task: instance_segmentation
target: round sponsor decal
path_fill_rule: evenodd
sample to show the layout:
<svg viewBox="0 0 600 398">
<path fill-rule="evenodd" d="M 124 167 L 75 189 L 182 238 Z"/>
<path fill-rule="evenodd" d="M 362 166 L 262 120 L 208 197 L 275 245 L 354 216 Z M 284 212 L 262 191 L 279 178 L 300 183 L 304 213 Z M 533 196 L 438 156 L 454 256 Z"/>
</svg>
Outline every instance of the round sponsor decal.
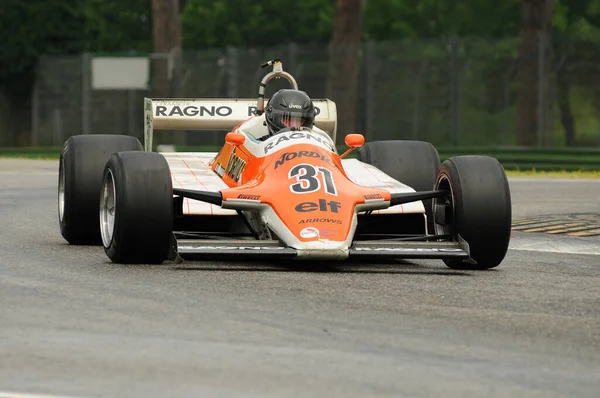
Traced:
<svg viewBox="0 0 600 398">
<path fill-rule="evenodd" d="M 319 230 L 316 228 L 312 227 L 308 227 L 301 230 L 300 235 L 303 238 L 312 238 L 319 237 Z"/>
</svg>

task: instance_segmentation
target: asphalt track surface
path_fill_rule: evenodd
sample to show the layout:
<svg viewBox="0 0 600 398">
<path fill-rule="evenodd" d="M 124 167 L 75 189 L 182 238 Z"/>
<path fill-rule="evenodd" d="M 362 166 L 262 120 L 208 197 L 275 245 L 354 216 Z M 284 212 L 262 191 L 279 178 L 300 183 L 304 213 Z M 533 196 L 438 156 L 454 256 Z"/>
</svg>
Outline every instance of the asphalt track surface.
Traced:
<svg viewBox="0 0 600 398">
<path fill-rule="evenodd" d="M 109 263 L 101 247 L 69 247 L 59 233 L 56 210 L 56 162 L 0 161 L 0 391 L 84 397 L 380 397 L 598 397 L 600 393 L 600 256 L 517 250 L 510 250 L 505 262 L 493 271 L 459 272 L 448 269 L 441 261 L 414 261 L 374 264 L 350 264 L 322 270 L 302 264 L 187 262 L 179 266 L 119 266 Z M 574 210 L 600 212 L 600 181 L 577 181 L 510 179 L 515 216 L 559 213 Z M 541 235 L 517 232 L 514 242 L 544 239 Z"/>
</svg>

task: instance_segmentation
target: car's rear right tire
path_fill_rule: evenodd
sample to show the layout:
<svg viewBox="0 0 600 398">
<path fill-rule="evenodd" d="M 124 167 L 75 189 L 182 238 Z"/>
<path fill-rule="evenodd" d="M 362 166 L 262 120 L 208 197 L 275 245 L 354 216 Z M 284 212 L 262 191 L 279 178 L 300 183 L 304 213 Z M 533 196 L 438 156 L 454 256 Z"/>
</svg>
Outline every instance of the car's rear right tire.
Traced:
<svg viewBox="0 0 600 398">
<path fill-rule="evenodd" d="M 100 199 L 100 227 L 103 245 L 106 253 L 112 262 L 126 264 L 160 264 L 166 260 L 171 252 L 173 243 L 173 191 L 169 165 L 162 154 L 151 152 L 119 152 L 112 156 L 105 166 Z"/>
</svg>

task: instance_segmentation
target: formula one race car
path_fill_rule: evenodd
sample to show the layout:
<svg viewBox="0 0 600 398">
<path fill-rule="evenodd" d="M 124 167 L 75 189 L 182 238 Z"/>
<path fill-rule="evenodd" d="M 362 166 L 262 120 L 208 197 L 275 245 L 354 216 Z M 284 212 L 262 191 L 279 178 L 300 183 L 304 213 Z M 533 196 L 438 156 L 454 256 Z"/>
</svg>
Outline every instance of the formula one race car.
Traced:
<svg viewBox="0 0 600 398">
<path fill-rule="evenodd" d="M 162 263 L 167 260 L 178 262 L 187 258 L 284 258 L 340 260 L 350 258 L 440 258 L 452 269 L 485 269 L 499 265 L 507 252 L 511 227 L 511 198 L 504 169 L 496 159 L 484 156 L 460 156 L 447 159 L 442 165 L 437 151 L 431 143 L 417 141 L 383 141 L 364 144 L 364 136 L 351 133 L 344 138 L 349 150 L 340 155 L 336 149 L 337 113 L 335 103 L 326 99 L 311 101 L 315 109 L 314 125 L 285 127 L 275 134 L 267 127 L 264 93 L 267 83 L 274 78 L 285 78 L 295 91 L 299 89 L 295 79 L 283 69 L 279 60 L 266 63 L 274 68 L 261 81 L 258 99 L 145 99 L 145 147 L 134 137 L 115 135 L 80 135 L 69 138 L 62 149 L 59 168 L 58 211 L 62 236 L 71 244 L 103 244 L 106 254 L 115 263 Z M 218 153 L 152 153 L 154 129 L 226 130 L 225 144 Z M 346 158 L 347 154 L 359 147 L 357 158 Z"/>
</svg>

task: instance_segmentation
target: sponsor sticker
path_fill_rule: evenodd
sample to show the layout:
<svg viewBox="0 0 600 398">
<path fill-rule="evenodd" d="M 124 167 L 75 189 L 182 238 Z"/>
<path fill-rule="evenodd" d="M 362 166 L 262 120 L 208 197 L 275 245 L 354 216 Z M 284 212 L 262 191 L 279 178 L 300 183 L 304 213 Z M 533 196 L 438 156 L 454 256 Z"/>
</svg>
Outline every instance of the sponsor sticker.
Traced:
<svg viewBox="0 0 600 398">
<path fill-rule="evenodd" d="M 160 116 L 167 117 L 179 116 L 180 117 L 208 117 L 206 116 L 215 117 L 229 117 L 234 113 L 234 109 L 230 106 L 224 105 L 211 105 L 208 104 L 199 106 L 195 105 L 182 106 L 176 105 L 156 105 L 154 115 L 156 117 Z M 249 117 L 256 114 L 256 106 L 247 106 L 247 116 Z M 315 106 L 315 113 L 316 115 L 320 114 L 320 109 Z M 237 111 L 239 114 L 239 107 Z M 147 107 L 146 110 L 150 110 Z"/>
<path fill-rule="evenodd" d="M 337 230 L 330 229 L 326 228 L 321 228 L 320 230 L 320 234 L 321 238 L 326 238 L 333 237 L 340 232 Z"/>
<path fill-rule="evenodd" d="M 309 239 L 310 238 L 318 238 L 319 236 L 319 230 L 316 228 L 312 227 L 308 227 L 301 230 L 300 235 L 303 238 Z"/>
<path fill-rule="evenodd" d="M 319 211 L 326 212 L 338 213 L 338 211 L 342 206 L 340 202 L 334 201 L 328 201 L 324 199 L 319 199 L 318 203 L 309 201 L 300 203 L 295 207 L 295 210 L 302 213 L 311 212 L 319 210 Z"/>
<path fill-rule="evenodd" d="M 155 109 L 155 116 L 166 116 L 170 117 L 175 116 L 187 116 L 191 117 L 196 116 L 216 116 L 225 117 L 229 116 L 233 113 L 233 109 L 228 106 L 196 106 L 192 105 L 181 107 L 177 105 L 171 106 L 158 105 Z"/>
<path fill-rule="evenodd" d="M 298 222 L 298 224 L 302 224 L 325 223 L 338 224 L 342 224 L 342 220 L 331 218 L 321 217 L 323 218 L 314 218 L 304 219 Z"/>
<path fill-rule="evenodd" d="M 376 200 L 383 199 L 383 196 L 380 194 L 371 194 L 367 195 L 363 195 L 366 201 L 367 200 Z"/>
<path fill-rule="evenodd" d="M 236 152 L 236 148 L 234 148 L 231 154 L 225 169 L 226 174 L 235 181 L 238 183 L 246 166 L 246 162 L 244 160 L 237 156 Z"/>
<path fill-rule="evenodd" d="M 270 250 L 282 250 L 286 249 L 285 247 L 275 246 L 191 246 L 181 245 L 177 248 L 184 249 L 209 250 L 221 251 L 222 250 L 241 250 L 239 251 L 248 250 L 256 251 L 261 250 L 265 251 Z"/>
<path fill-rule="evenodd" d="M 283 154 L 275 161 L 274 170 L 283 165 L 287 162 L 297 158 L 312 158 L 319 159 L 326 162 L 330 165 L 335 166 L 332 162 L 330 157 L 318 151 L 299 151 L 295 152 L 287 152 Z"/>
<path fill-rule="evenodd" d="M 237 198 L 239 199 L 250 200 L 260 200 L 260 195 L 253 195 L 243 194 L 239 194 Z"/>
<path fill-rule="evenodd" d="M 320 136 L 314 133 L 307 132 L 301 131 L 296 131 L 292 132 L 282 133 L 276 136 L 278 140 L 274 140 L 265 145 L 264 149 L 264 153 L 266 154 L 284 142 L 288 142 L 296 140 L 305 140 L 308 142 L 313 141 L 316 143 L 320 144 L 333 151 L 334 149 L 328 139 Z"/>
</svg>

